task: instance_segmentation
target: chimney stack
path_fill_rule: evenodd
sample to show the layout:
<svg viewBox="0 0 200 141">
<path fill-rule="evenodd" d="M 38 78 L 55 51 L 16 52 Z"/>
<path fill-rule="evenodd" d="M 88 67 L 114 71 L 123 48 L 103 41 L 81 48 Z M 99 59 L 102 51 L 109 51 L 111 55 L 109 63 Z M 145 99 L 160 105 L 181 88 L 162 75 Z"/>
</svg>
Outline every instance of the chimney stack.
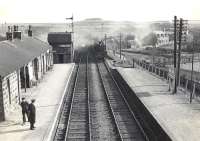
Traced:
<svg viewBox="0 0 200 141">
<path fill-rule="evenodd" d="M 32 37 L 32 32 L 31 25 L 29 25 L 28 34 L 29 37 Z"/>
<path fill-rule="evenodd" d="M 18 31 L 18 26 L 14 25 L 14 32 L 17 31 Z"/>
<path fill-rule="evenodd" d="M 21 31 L 18 31 L 18 26 L 14 25 L 14 29 L 13 36 L 14 39 L 20 39 L 21 41 Z"/>
<path fill-rule="evenodd" d="M 8 31 L 6 33 L 6 39 L 11 41 L 13 39 L 12 28 L 13 27 L 8 26 Z"/>
</svg>

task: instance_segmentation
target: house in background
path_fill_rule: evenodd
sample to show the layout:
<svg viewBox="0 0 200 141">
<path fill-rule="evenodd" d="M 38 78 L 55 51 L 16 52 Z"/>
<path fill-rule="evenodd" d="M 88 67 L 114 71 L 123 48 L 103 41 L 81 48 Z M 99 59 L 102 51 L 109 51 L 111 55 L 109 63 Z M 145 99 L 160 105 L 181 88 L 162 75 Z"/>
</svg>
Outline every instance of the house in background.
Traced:
<svg viewBox="0 0 200 141">
<path fill-rule="evenodd" d="M 171 39 L 170 41 L 170 36 L 173 35 L 173 32 L 169 32 L 165 30 L 161 31 L 154 31 L 154 34 L 156 34 L 157 40 L 157 44 L 156 45 L 157 47 L 164 46 L 169 46 L 173 45 L 173 41 Z"/>
<path fill-rule="evenodd" d="M 29 27 L 28 36 L 21 35 L 21 31 L 18 30 L 18 26 L 14 26 L 14 31 L 11 30 L 11 27 L 7 28 L 10 30 L 6 33 L 7 41 L 0 41 L 0 121 L 6 120 L 9 115 L 19 104 L 21 98 L 21 94 L 22 90 L 26 92 L 26 89 L 32 87 L 37 84 L 38 81 L 42 79 L 43 75 L 53 66 L 53 62 L 52 47 L 46 43 L 36 38 L 32 37 L 31 27 Z"/>
</svg>

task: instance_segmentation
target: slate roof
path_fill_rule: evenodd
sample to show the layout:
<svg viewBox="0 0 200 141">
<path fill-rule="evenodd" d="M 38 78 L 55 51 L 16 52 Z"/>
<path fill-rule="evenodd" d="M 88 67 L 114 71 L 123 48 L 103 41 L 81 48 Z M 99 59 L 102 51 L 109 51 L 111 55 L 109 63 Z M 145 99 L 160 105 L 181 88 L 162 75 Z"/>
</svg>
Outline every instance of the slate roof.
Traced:
<svg viewBox="0 0 200 141">
<path fill-rule="evenodd" d="M 48 43 L 51 45 L 68 44 L 71 44 L 72 40 L 71 33 L 69 32 L 51 32 L 49 33 L 48 34 Z"/>
<path fill-rule="evenodd" d="M 51 49 L 51 46 L 44 42 L 38 39 L 31 37 L 23 37 L 21 40 L 17 39 L 11 40 L 13 41 L 8 41 L 8 40 L 0 42 L 0 74 L 1 76 L 5 76 L 20 68 L 31 61 L 35 58 L 46 52 L 47 50 Z"/>
</svg>

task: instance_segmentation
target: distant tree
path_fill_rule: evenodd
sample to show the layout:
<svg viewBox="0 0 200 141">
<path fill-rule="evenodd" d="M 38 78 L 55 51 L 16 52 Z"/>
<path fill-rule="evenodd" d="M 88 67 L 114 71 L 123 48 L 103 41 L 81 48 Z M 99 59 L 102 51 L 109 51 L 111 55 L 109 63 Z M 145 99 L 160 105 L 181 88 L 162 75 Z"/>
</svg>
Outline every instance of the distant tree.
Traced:
<svg viewBox="0 0 200 141">
<path fill-rule="evenodd" d="M 189 34 L 187 36 L 186 48 L 181 49 L 186 52 L 190 52 L 194 51 L 196 52 L 200 52 L 200 29 L 198 28 L 195 28 L 191 29 Z"/>
<path fill-rule="evenodd" d="M 158 39 L 157 38 L 156 34 L 155 34 L 151 32 L 152 33 L 150 33 L 143 38 L 142 41 L 142 45 L 146 46 L 147 45 L 152 45 L 154 48 L 156 44 Z"/>
</svg>

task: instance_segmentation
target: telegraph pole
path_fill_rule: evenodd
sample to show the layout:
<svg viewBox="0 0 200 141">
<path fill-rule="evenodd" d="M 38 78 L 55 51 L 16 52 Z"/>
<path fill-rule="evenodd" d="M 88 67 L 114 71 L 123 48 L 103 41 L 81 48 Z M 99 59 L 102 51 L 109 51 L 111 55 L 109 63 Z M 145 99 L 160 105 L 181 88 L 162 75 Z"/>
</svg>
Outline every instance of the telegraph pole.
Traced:
<svg viewBox="0 0 200 141">
<path fill-rule="evenodd" d="M 174 75 L 176 72 L 176 62 L 177 64 L 176 60 L 176 56 L 177 44 L 177 40 L 176 42 L 177 36 L 176 38 L 177 34 L 177 30 L 175 29 L 177 29 L 176 25 L 177 25 L 176 21 L 177 23 L 177 18 L 178 17 L 174 16 Z M 174 81 L 175 79 L 174 84 L 174 89 L 173 94 L 177 92 L 177 78 L 175 74 L 175 78 Z"/>
<path fill-rule="evenodd" d="M 120 34 L 120 60 L 121 58 L 121 32 Z"/>
<path fill-rule="evenodd" d="M 105 33 L 105 52 L 107 48 L 106 49 L 106 45 L 107 35 Z"/>
<path fill-rule="evenodd" d="M 192 65 L 191 78 L 191 84 L 193 80 L 193 66 L 194 62 L 193 64 L 194 60 L 194 42 L 193 42 L 192 55 Z M 191 88 L 190 97 L 190 103 L 192 103 L 193 90 Z M 194 83 L 193 86 L 194 88 Z"/>
<path fill-rule="evenodd" d="M 181 55 L 181 48 L 182 34 L 183 20 L 181 17 L 180 22 L 179 35 L 178 49 L 178 60 L 177 73 L 177 80 L 176 85 L 179 85 L 180 77 L 180 69 Z"/>
</svg>

